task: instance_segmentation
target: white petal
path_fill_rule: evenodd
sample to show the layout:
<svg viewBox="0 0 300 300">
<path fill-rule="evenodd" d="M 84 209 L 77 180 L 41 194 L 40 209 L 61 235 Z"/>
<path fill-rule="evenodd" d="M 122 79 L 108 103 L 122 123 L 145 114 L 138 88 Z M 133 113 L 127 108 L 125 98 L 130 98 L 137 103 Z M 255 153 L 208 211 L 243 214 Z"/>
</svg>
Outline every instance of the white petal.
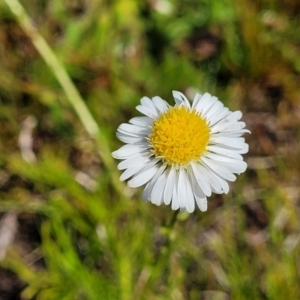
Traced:
<svg viewBox="0 0 300 300">
<path fill-rule="evenodd" d="M 219 182 L 214 174 L 206 168 L 204 166 L 200 165 L 199 168 L 206 179 L 208 183 L 214 191 L 216 193 L 222 193 L 223 191 L 222 186 Z M 200 198 L 205 198 L 201 195 L 197 194 Z"/>
<path fill-rule="evenodd" d="M 130 124 L 124 123 L 122 124 L 121 124 L 117 130 L 121 133 L 133 136 L 144 136 L 142 137 L 148 136 L 151 131 L 149 128 L 147 128 Z"/>
<path fill-rule="evenodd" d="M 178 105 L 185 104 L 183 105 L 187 107 L 188 108 L 192 107 L 190 106 L 190 102 L 188 100 L 185 96 L 185 95 L 180 92 L 176 91 L 173 91 L 173 96 L 175 100 L 175 103 Z"/>
<path fill-rule="evenodd" d="M 237 152 L 240 154 L 244 154 L 248 153 L 249 149 L 249 145 L 245 143 L 242 149 L 239 149 Z"/>
<path fill-rule="evenodd" d="M 145 137 L 139 136 L 141 137 L 135 136 L 131 136 L 123 133 L 117 132 L 116 135 L 119 140 L 123 142 L 128 144 L 135 143 L 140 143 L 144 141 L 145 141 Z"/>
<path fill-rule="evenodd" d="M 138 173 L 139 171 L 145 167 L 146 163 L 147 162 L 140 164 L 127 169 L 122 173 L 120 177 L 120 181 L 123 181 Z"/>
<path fill-rule="evenodd" d="M 145 143 L 142 143 L 138 144 L 126 144 L 117 150 L 113 152 L 112 151 L 112 156 L 116 159 L 124 159 L 128 158 L 133 155 L 144 151 L 148 149 L 150 147 Z M 150 153 L 149 154 L 150 156 Z"/>
<path fill-rule="evenodd" d="M 129 178 L 138 173 L 139 173 L 140 170 L 144 168 L 147 163 L 148 162 L 143 162 L 145 163 L 142 163 L 138 165 L 136 165 L 127 169 L 122 173 L 120 177 L 120 181 L 123 181 Z"/>
<path fill-rule="evenodd" d="M 157 163 L 161 160 L 156 158 L 155 158 L 150 161 L 146 161 L 140 164 L 131 166 L 129 167 L 121 174 L 120 179 L 122 181 L 123 181 L 131 177 L 136 174 L 138 174 L 143 168 L 143 172 L 144 171 L 151 168 Z"/>
<path fill-rule="evenodd" d="M 168 109 L 168 105 L 167 102 L 166 102 L 159 97 L 157 96 L 156 96 L 152 98 L 153 102 L 157 109 L 158 110 L 163 113 L 164 111 L 165 113 Z"/>
<path fill-rule="evenodd" d="M 206 157 L 213 160 L 220 162 L 237 163 L 238 163 L 242 160 L 239 159 L 236 159 L 232 158 L 222 155 L 209 152 L 203 155 L 203 157 Z"/>
<path fill-rule="evenodd" d="M 230 172 L 238 174 L 244 173 L 247 168 L 247 163 L 243 161 L 228 162 L 223 162 L 225 161 L 221 162 L 220 162 L 223 167 L 227 168 Z"/>
<path fill-rule="evenodd" d="M 145 202 L 150 200 L 150 196 L 151 190 L 149 188 L 150 182 L 148 182 L 145 187 L 142 193 L 142 198 Z"/>
<path fill-rule="evenodd" d="M 180 208 L 181 207 L 185 207 L 186 205 L 187 193 L 186 188 L 186 181 L 185 177 L 186 177 L 184 169 L 181 169 L 177 172 L 179 172 L 178 180 L 177 193 L 179 201 Z"/>
<path fill-rule="evenodd" d="M 157 169 L 156 173 L 149 182 L 145 188 L 143 194 L 143 198 L 149 200 L 150 200 L 152 191 L 155 184 L 160 176 L 165 170 L 167 166 L 165 164 L 163 165 L 157 165 L 158 167 L 158 171 Z"/>
<path fill-rule="evenodd" d="M 153 124 L 153 119 L 150 118 L 146 116 L 142 116 L 140 117 L 135 117 L 130 119 L 129 122 L 134 125 L 146 127 L 152 126 Z"/>
<path fill-rule="evenodd" d="M 215 193 L 221 194 L 223 193 L 227 194 L 229 191 L 229 187 L 228 182 L 216 174 L 208 168 L 208 170 L 206 166 L 201 166 L 203 174 L 208 178 L 210 178 L 209 181 L 209 182 L 211 185 L 213 190 L 215 190 Z M 201 196 L 200 198 L 202 198 Z"/>
<path fill-rule="evenodd" d="M 175 177 L 176 173 L 175 169 L 171 168 L 168 174 L 168 176 L 165 189 L 164 192 L 164 203 L 167 205 L 169 205 L 171 202 L 173 191 L 173 189 L 175 181 Z"/>
<path fill-rule="evenodd" d="M 163 203 L 163 195 L 166 184 L 167 179 L 167 175 L 166 172 L 163 172 L 159 178 L 157 180 L 153 187 L 150 198 L 152 203 L 159 206 L 160 205 Z"/>
<path fill-rule="evenodd" d="M 157 112 L 157 111 L 154 104 L 150 98 L 146 97 L 142 97 L 141 100 L 141 104 L 146 107 L 152 111 Z"/>
<path fill-rule="evenodd" d="M 209 93 L 205 93 L 204 96 L 203 94 L 200 100 L 199 99 L 197 105 L 195 107 L 196 110 L 202 115 L 204 108 L 209 105 L 209 102 L 211 98 L 211 95 Z"/>
<path fill-rule="evenodd" d="M 240 154 L 244 154 L 248 152 L 249 148 L 248 144 L 245 143 L 240 145 L 242 147 L 238 148 L 234 148 L 229 145 L 221 144 L 217 144 L 213 146 L 219 147 L 223 149 L 227 150 Z M 225 138 L 227 138 L 226 136 Z M 235 137 L 234 139 L 236 139 Z"/>
<path fill-rule="evenodd" d="M 195 204 L 194 195 L 192 190 L 191 183 L 190 184 L 189 180 L 187 176 L 185 177 L 186 181 L 186 210 L 190 213 L 192 213 L 195 209 Z"/>
<path fill-rule="evenodd" d="M 244 158 L 234 150 L 231 149 L 231 150 L 226 149 L 221 146 L 207 146 L 206 149 L 211 152 L 229 157 L 235 158 L 236 159 L 241 160 Z"/>
<path fill-rule="evenodd" d="M 193 171 L 191 167 L 189 165 L 188 172 L 188 177 L 190 181 L 193 192 L 194 195 L 200 198 L 204 198 L 205 197 L 205 193 L 203 192 L 196 179 Z"/>
<path fill-rule="evenodd" d="M 136 109 L 143 114 L 149 117 L 154 119 L 158 117 L 158 114 L 156 110 L 152 110 L 149 108 L 145 106 L 139 105 L 135 107 L 137 108 Z"/>
<path fill-rule="evenodd" d="M 237 131 L 242 130 L 245 126 L 246 124 L 243 122 L 236 122 L 232 123 L 219 123 L 212 127 L 211 129 L 211 133 L 214 133 L 228 131 Z"/>
<path fill-rule="evenodd" d="M 135 176 L 127 183 L 129 187 L 134 188 L 142 185 L 148 182 L 156 173 L 159 167 L 156 165 L 143 172 L 139 173 Z"/>
<path fill-rule="evenodd" d="M 206 197 L 204 198 L 195 197 L 197 205 L 202 212 L 208 211 L 207 210 L 207 199 Z"/>
<path fill-rule="evenodd" d="M 242 160 L 238 160 L 234 159 L 228 157 L 215 154 L 211 153 L 207 153 L 203 156 L 215 161 L 217 162 L 215 163 L 225 168 L 230 172 L 240 174 L 244 172 L 245 171 L 247 167 L 247 163 Z"/>
<path fill-rule="evenodd" d="M 215 137 L 212 136 L 209 142 L 215 144 L 219 144 L 228 146 L 232 148 L 243 149 L 245 144 L 244 139 L 245 138 L 230 138 L 221 136 Z"/>
<path fill-rule="evenodd" d="M 242 115 L 241 111 L 235 111 L 233 112 L 232 112 L 220 121 L 220 123 L 229 123 L 236 122 L 241 119 Z"/>
<path fill-rule="evenodd" d="M 225 106 L 219 101 L 216 101 L 209 110 L 206 114 L 205 117 L 208 122 L 212 117 L 213 116 Z"/>
<path fill-rule="evenodd" d="M 203 94 L 197 93 L 196 94 L 194 97 L 194 99 L 192 105 L 192 109 L 196 109 L 195 108 L 198 104 L 201 99 L 202 95 Z"/>
<path fill-rule="evenodd" d="M 177 193 L 177 188 L 178 176 L 178 172 L 176 172 L 175 175 L 176 175 L 175 178 L 175 183 L 173 187 L 172 203 L 171 206 L 172 210 L 176 210 L 179 209 L 180 205 L 179 207 L 179 201 Z"/>
<path fill-rule="evenodd" d="M 206 116 L 210 109 L 218 102 L 218 98 L 214 96 L 211 96 L 210 100 L 205 107 L 204 106 L 201 113 L 206 119 Z"/>
<path fill-rule="evenodd" d="M 246 168 L 247 165 L 243 160 L 231 158 L 221 155 L 212 153 L 208 153 L 204 155 L 209 158 L 214 160 L 216 160 L 215 161 L 224 163 L 224 165 L 229 165 L 231 164 L 236 165 L 240 165 L 241 169 Z"/>
<path fill-rule="evenodd" d="M 212 116 L 211 117 L 209 120 L 210 127 L 211 126 L 212 126 L 217 123 L 228 115 L 231 114 L 231 110 L 230 112 L 229 109 L 225 107 L 223 107 Z"/>
<path fill-rule="evenodd" d="M 223 137 L 234 138 L 238 138 L 242 136 L 243 136 L 244 133 L 252 133 L 248 130 L 246 129 L 243 129 L 239 130 L 235 130 L 229 131 L 229 130 L 221 132 L 211 134 L 211 137 Z"/>
<path fill-rule="evenodd" d="M 205 194 L 207 196 L 211 196 L 211 189 L 209 184 L 207 183 L 206 179 L 203 175 L 200 168 L 199 167 L 197 163 L 192 162 L 191 165 L 194 175 L 198 183 L 202 190 Z"/>
<path fill-rule="evenodd" d="M 203 157 L 202 158 L 202 163 L 203 163 L 216 173 L 217 175 L 229 181 L 234 181 L 236 180 L 236 176 L 231 172 L 227 170 L 227 169 L 223 167 L 215 161 L 214 160 Z"/>
<path fill-rule="evenodd" d="M 213 174 L 217 180 L 220 184 L 222 188 L 222 192 L 226 194 L 229 192 L 229 186 L 228 182 L 221 177 L 216 174 Z"/>
<path fill-rule="evenodd" d="M 126 169 L 129 167 L 134 166 L 139 164 L 150 160 L 148 151 L 144 152 L 137 153 L 124 160 L 118 164 L 118 169 L 121 170 Z"/>
</svg>

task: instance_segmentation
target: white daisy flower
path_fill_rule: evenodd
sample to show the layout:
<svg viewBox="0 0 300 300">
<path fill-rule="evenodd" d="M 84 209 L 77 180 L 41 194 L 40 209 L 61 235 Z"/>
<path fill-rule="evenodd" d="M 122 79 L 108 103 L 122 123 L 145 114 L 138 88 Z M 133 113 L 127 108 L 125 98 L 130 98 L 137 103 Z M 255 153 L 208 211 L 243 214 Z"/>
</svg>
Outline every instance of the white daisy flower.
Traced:
<svg viewBox="0 0 300 300">
<path fill-rule="evenodd" d="M 237 177 L 233 174 L 240 174 L 246 170 L 247 165 L 243 160 L 242 154 L 248 153 L 248 145 L 242 135 L 250 130 L 245 129 L 245 123 L 240 121 L 243 114 L 239 111 L 232 112 L 227 108 L 215 97 L 207 93 L 203 95 L 197 93 L 191 105 L 188 99 L 181 93 L 174 90 L 173 95 L 176 103 L 174 107 L 170 106 L 167 102 L 156 96 L 151 99 L 147 97 L 141 98 L 141 104 L 135 108 L 145 116 L 132 118 L 128 124 L 121 124 L 117 131 L 117 138 L 125 143 L 120 149 L 111 153 L 114 158 L 124 160 L 118 164 L 118 170 L 125 170 L 120 177 L 121 181 L 129 179 L 128 186 L 134 188 L 144 185 L 143 199 L 148 200 L 157 205 L 171 205 L 172 210 L 180 209 L 192 213 L 197 205 L 201 211 L 207 211 L 207 197 L 211 196 L 212 192 L 220 194 L 229 192 L 228 181 L 235 181 Z"/>
</svg>

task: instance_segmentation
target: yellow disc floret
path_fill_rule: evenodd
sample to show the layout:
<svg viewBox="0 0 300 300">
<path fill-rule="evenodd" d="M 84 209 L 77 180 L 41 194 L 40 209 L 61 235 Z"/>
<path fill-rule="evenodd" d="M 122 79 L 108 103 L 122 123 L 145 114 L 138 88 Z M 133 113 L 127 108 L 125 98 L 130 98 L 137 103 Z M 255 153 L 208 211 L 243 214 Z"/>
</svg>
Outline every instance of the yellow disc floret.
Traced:
<svg viewBox="0 0 300 300">
<path fill-rule="evenodd" d="M 197 160 L 204 151 L 205 150 L 209 140 L 210 131 L 205 119 L 204 119 L 198 114 L 196 110 L 191 110 L 183 106 L 176 106 L 171 108 L 165 113 L 161 114 L 159 118 L 153 123 L 152 131 L 149 137 L 150 142 L 154 155 L 163 159 L 170 165 L 181 166 L 185 166 L 193 160 Z"/>
</svg>

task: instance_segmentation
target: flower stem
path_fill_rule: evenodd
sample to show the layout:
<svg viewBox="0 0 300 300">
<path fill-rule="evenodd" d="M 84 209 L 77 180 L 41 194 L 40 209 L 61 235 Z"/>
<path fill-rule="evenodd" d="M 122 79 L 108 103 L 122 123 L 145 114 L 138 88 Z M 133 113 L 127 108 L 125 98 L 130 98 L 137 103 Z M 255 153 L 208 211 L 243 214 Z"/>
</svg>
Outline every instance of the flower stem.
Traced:
<svg viewBox="0 0 300 300">
<path fill-rule="evenodd" d="M 164 231 L 165 231 L 166 239 L 165 244 L 161 247 L 158 259 L 152 269 L 152 271 L 149 280 L 154 280 L 158 278 L 160 273 L 161 273 L 161 270 L 164 270 L 168 268 L 169 263 L 173 248 L 175 236 L 174 237 L 175 231 L 175 225 L 178 218 L 177 218 L 180 211 L 181 210 L 177 210 L 173 212 L 169 222 L 163 227 Z"/>
<path fill-rule="evenodd" d="M 62 63 L 60 63 L 57 57 L 44 38 L 41 36 L 23 7 L 18 0 L 5 0 L 8 6 L 15 17 L 19 24 L 31 40 L 33 44 L 52 72 L 61 86 L 69 102 L 77 114 L 85 129 L 88 133 L 95 141 L 99 150 L 99 154 L 104 164 L 109 171 L 111 175 L 112 182 L 116 190 L 123 196 L 126 190 L 124 184 L 118 180 L 119 175 L 115 167 L 115 163 L 111 156 L 107 141 L 85 103 L 64 67 Z"/>
</svg>

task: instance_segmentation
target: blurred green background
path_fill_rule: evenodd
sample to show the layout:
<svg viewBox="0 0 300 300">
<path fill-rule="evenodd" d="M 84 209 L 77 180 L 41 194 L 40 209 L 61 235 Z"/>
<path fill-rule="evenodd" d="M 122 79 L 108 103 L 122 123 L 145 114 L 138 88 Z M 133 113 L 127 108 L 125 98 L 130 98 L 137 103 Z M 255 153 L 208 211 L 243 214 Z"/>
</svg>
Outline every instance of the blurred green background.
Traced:
<svg viewBox="0 0 300 300">
<path fill-rule="evenodd" d="M 53 73 L 47 66 L 5 2 L 0 0 L 0 299 L 61 299 L 121 299 L 227 300 L 232 299 L 300 299 L 300 203 L 299 199 L 300 75 L 300 2 L 296 0 L 184 0 L 51 0 L 23 0 L 23 5 L 40 33 L 44 37 L 66 69 L 102 131 L 106 147 L 113 151 L 122 145 L 114 136 L 118 125 L 140 114 L 134 109 L 142 96 L 160 96 L 173 104 L 171 90 L 180 90 L 191 98 L 196 91 L 213 93 L 232 110 L 242 110 L 244 120 L 253 134 L 245 136 L 251 147 L 245 158 L 250 168 L 232 185 L 228 195 L 213 195 L 209 200 L 207 213 L 197 211 L 190 215 L 183 213 L 174 217 L 170 207 L 158 207 L 141 201 L 141 189 L 133 190 L 124 187 L 124 195 L 118 193 L 112 182 L 116 166 L 111 167 L 104 163 L 94 140 L 88 135 Z"/>
</svg>

